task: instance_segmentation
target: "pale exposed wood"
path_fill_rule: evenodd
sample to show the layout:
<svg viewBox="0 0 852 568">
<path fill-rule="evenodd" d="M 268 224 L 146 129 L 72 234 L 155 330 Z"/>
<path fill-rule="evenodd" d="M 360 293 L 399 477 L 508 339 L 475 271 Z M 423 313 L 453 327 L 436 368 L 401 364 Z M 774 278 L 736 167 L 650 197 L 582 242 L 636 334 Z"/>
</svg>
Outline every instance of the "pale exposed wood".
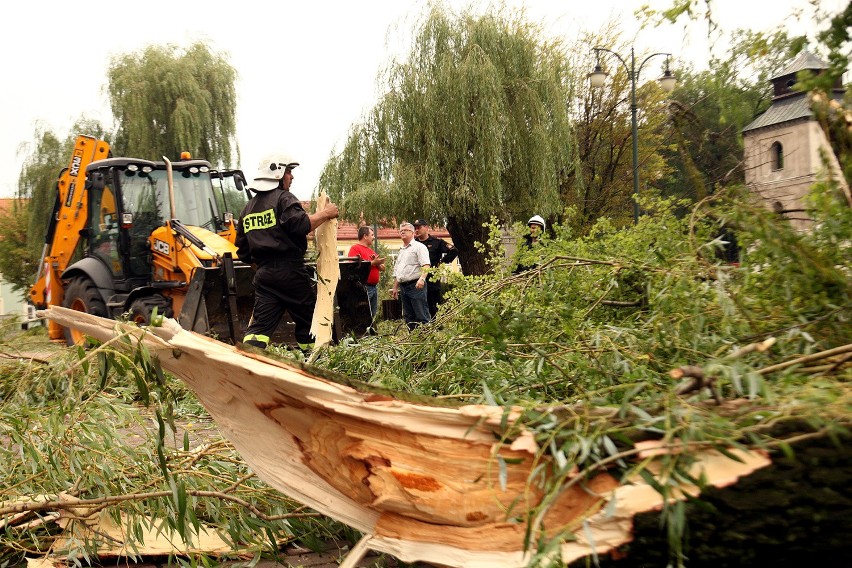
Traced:
<svg viewBox="0 0 852 568">
<path fill-rule="evenodd" d="M 369 543 L 372 537 L 371 535 L 366 535 L 357 543 L 346 557 L 346 558 L 339 566 L 339 568 L 355 568 L 357 565 L 369 551 Z"/>
<path fill-rule="evenodd" d="M 144 537 L 144 543 L 135 543 L 137 548 L 127 547 L 127 518 L 122 514 L 123 523 L 117 524 L 106 511 L 99 507 L 95 508 L 68 494 L 61 493 L 53 497 L 42 495 L 34 498 L 22 497 L 13 502 L 0 502 L 0 507 L 18 503 L 46 502 L 55 501 L 60 504 L 55 512 L 46 513 L 42 512 L 31 522 L 22 524 L 16 521 L 32 516 L 31 512 L 12 515 L 0 520 L 0 528 L 11 526 L 18 530 L 24 529 L 48 522 L 54 523 L 63 529 L 51 546 L 50 554 L 36 563 L 29 563 L 28 566 L 53 566 L 54 562 L 65 567 L 67 552 L 81 543 L 99 539 L 98 556 L 102 560 L 108 557 L 121 557 L 130 555 L 153 556 L 199 552 L 226 554 L 233 551 L 231 545 L 213 529 L 202 524 L 198 533 L 189 525 L 186 530 L 192 537 L 185 540 L 162 520 L 148 519 L 140 528 Z"/>
<path fill-rule="evenodd" d="M 331 219 L 319 226 L 315 231 L 316 244 L 318 255 L 316 264 L 317 272 L 317 300 L 310 331 L 315 337 L 316 347 L 331 343 L 334 308 L 334 298 L 340 275 L 339 262 L 337 252 L 337 219 Z M 317 201 L 317 212 L 324 210 L 330 203 L 327 193 L 323 191 Z"/>
<path fill-rule="evenodd" d="M 757 373 L 762 375 L 767 374 L 790 367 L 832 357 L 836 355 L 852 352 L 852 343 L 850 343 L 820 352 L 804 356 L 798 358 L 773 365 L 757 370 Z"/>
<path fill-rule="evenodd" d="M 182 329 L 172 320 L 147 332 L 132 326 L 52 306 L 46 316 L 104 341 L 122 330 L 140 336 L 149 350 L 156 353 L 165 369 L 184 380 L 192 388 L 220 428 L 259 477 L 288 496 L 370 536 L 368 547 L 393 555 L 406 562 L 425 561 L 444 565 L 485 568 L 524 566 L 530 558 L 524 551 L 527 512 L 543 499 L 538 483 L 528 481 L 540 458 L 533 435 L 522 430 L 511 443 L 501 442 L 499 432 L 504 409 L 480 405 L 449 407 L 360 391 L 345 383 L 260 355 L 240 352 L 236 348 Z M 660 495 L 639 478 L 620 485 L 604 471 L 585 480 L 571 479 L 540 524 L 549 532 L 573 530 L 577 540 L 563 544 L 561 552 L 565 561 L 607 551 L 630 540 L 633 515 L 663 506 Z M 723 486 L 769 463 L 763 454 L 733 450 L 741 462 L 710 451 L 698 454 L 693 473 L 698 479 L 702 470 L 710 485 Z M 501 483 L 498 456 L 505 462 L 505 486 Z"/>
<path fill-rule="evenodd" d="M 109 557 L 122 557 L 134 554 L 145 556 L 160 556 L 198 552 L 213 554 L 227 554 L 233 550 L 230 544 L 214 530 L 203 525 L 196 534 L 192 526 L 185 527 L 191 537 L 185 540 L 176 532 L 169 528 L 164 520 L 158 519 L 150 519 L 140 527 L 145 542 L 134 547 L 127 545 L 128 537 L 127 528 L 131 525 L 122 514 L 122 524 L 116 524 L 107 512 L 102 511 L 90 517 L 78 518 L 63 514 L 57 523 L 65 530 L 54 543 L 51 556 L 62 556 L 73 546 L 78 546 L 80 542 L 87 542 L 99 536 L 103 542 L 98 547 L 98 558 L 103 560 Z"/>
</svg>

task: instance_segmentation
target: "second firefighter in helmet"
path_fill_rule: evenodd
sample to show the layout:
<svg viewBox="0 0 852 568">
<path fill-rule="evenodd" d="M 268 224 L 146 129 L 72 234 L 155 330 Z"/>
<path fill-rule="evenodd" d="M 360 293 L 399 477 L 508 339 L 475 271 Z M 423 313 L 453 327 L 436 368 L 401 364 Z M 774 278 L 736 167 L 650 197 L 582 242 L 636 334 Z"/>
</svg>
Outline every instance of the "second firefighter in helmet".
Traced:
<svg viewBox="0 0 852 568">
<path fill-rule="evenodd" d="M 527 224 L 529 229 L 528 244 L 530 245 L 538 239 L 545 229 L 546 225 L 544 219 L 539 215 L 534 215 L 528 220 Z"/>
<path fill-rule="evenodd" d="M 531 251 L 535 244 L 539 240 L 545 229 L 546 224 L 542 216 L 536 214 L 531 217 L 527 223 L 529 231 L 524 237 L 523 246 L 519 247 L 518 254 L 521 259 Z M 529 263 L 519 260 L 514 272 L 516 274 L 535 267 L 536 263 Z"/>
</svg>

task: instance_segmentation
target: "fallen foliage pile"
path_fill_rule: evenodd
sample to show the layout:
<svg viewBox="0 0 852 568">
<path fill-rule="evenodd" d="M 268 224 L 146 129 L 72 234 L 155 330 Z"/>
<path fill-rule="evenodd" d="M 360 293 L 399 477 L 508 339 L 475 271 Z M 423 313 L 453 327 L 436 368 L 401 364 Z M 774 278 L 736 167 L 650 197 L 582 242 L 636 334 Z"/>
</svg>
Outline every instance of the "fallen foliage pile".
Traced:
<svg viewBox="0 0 852 568">
<path fill-rule="evenodd" d="M 323 365 L 359 379 L 426 395 L 524 408 L 519 424 L 534 431 L 542 453 L 552 457 L 555 470 L 538 480 L 557 498 L 565 475 L 577 468 L 590 474 L 603 468 L 625 477 L 644 467 L 626 458 L 635 457 L 637 441 L 651 440 L 679 453 L 666 459 L 670 484 L 657 487 L 666 496 L 691 479 L 685 472 L 691 454 L 703 448 L 756 448 L 793 453 L 791 443 L 824 438 L 847 445 L 852 415 L 852 265 L 852 214 L 841 195 L 826 184 L 815 187 L 810 204 L 814 224 L 809 232 L 794 232 L 784 221 L 738 195 L 719 195 L 698 205 L 690 216 L 680 219 L 671 214 L 675 202 L 645 203 L 648 213 L 636 227 L 621 231 L 602 220 L 589 236 L 574 238 L 561 227 L 535 250 L 523 252 L 522 265 L 537 267 L 514 276 L 495 254 L 495 276 L 451 279 L 452 290 L 436 321 L 410 335 L 402 330 L 339 345 L 322 356 Z M 679 502 L 664 510 L 674 560 L 681 558 L 686 506 Z M 733 234 L 739 243 L 739 262 L 729 263 L 721 255 Z M 533 543 L 542 558 L 550 558 L 559 540 Z"/>
</svg>

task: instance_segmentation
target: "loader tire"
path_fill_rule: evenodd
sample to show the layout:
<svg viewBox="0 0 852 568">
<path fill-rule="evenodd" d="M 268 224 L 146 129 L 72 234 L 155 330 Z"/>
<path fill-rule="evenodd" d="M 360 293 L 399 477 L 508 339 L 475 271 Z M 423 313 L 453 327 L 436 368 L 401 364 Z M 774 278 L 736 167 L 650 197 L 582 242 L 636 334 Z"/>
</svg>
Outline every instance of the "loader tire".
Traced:
<svg viewBox="0 0 852 568">
<path fill-rule="evenodd" d="M 105 303 L 92 280 L 84 276 L 79 276 L 72 279 L 65 291 L 63 307 L 101 317 L 109 317 Z M 88 342 L 84 333 L 73 328 L 66 327 L 64 331 L 67 345 L 72 346 L 76 345 L 87 346 Z"/>
<path fill-rule="evenodd" d="M 151 325 L 152 316 L 155 308 L 158 316 L 173 317 L 173 312 L 171 300 L 157 293 L 156 295 L 139 298 L 132 302 L 129 310 L 130 316 L 130 320 L 138 325 Z"/>
</svg>

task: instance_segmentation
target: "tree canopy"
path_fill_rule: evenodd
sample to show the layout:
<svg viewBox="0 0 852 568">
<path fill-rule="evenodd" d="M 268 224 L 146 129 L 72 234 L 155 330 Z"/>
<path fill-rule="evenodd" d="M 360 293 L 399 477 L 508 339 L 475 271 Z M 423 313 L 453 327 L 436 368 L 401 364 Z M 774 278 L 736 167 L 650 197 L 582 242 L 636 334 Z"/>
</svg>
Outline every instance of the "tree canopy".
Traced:
<svg viewBox="0 0 852 568">
<path fill-rule="evenodd" d="M 757 33 L 747 30 L 735 30 L 732 35 L 732 44 L 726 57 L 712 57 L 707 71 L 695 71 L 688 67 L 678 71 L 678 85 L 671 98 L 671 132 L 674 143 L 664 150 L 664 158 L 671 167 L 670 174 L 661 180 L 660 187 L 664 194 L 700 200 L 719 188 L 744 182 L 742 129 L 768 108 L 772 97 L 771 77 L 786 65 L 796 50 L 801 47 L 800 38 L 790 38 L 782 29 L 769 34 Z"/>
<path fill-rule="evenodd" d="M 77 135 L 86 134 L 111 142 L 113 154 L 160 160 L 164 155 L 176 159 L 182 151 L 190 151 L 193 156 L 210 160 L 216 166 L 231 164 L 238 151 L 236 140 L 236 71 L 222 55 L 214 54 L 204 43 L 198 42 L 184 50 L 171 46 L 151 46 L 137 53 L 119 55 L 112 60 L 107 76 L 110 101 L 117 128 L 115 134 L 109 133 L 99 122 L 80 118 L 64 137 L 41 127 L 36 130 L 19 177 L 18 197 L 22 200 L 15 209 L 15 223 L 5 222 L 0 229 L 3 253 L 0 257 L 0 272 L 17 290 L 26 290 L 33 282 L 55 196 L 57 178 L 62 168 L 66 167 Z M 19 232 L 22 226 L 26 227 L 25 239 Z"/>
<path fill-rule="evenodd" d="M 173 46 L 152 45 L 139 52 L 116 56 L 111 62 L 108 72 L 108 90 L 111 107 L 117 123 L 114 146 L 121 154 L 157 160 L 164 156 L 178 157 L 183 150 L 217 165 L 231 164 L 238 150 L 236 140 L 236 72 L 223 55 L 212 52 L 205 43 L 198 42 L 183 50 Z"/>
<path fill-rule="evenodd" d="M 832 99 L 831 92 L 835 84 L 847 70 L 850 54 L 849 42 L 852 19 L 852 3 L 836 14 L 831 14 L 818 2 L 810 2 L 808 6 L 794 11 L 791 17 L 816 23 L 822 30 L 812 39 L 805 35 L 791 37 L 783 30 L 734 30 L 731 45 L 722 58 L 712 57 L 709 72 L 692 75 L 674 95 L 679 104 L 673 111 L 674 133 L 677 139 L 677 155 L 666 156 L 675 167 L 675 174 L 663 183 L 665 192 L 683 195 L 687 185 L 693 184 L 694 196 L 700 197 L 705 190 L 711 191 L 723 182 L 742 181 L 741 164 L 733 164 L 742 154 L 742 128 L 768 107 L 772 94 L 769 79 L 797 54 L 806 49 L 827 55 L 828 69 L 815 76 L 808 72 L 800 72 L 795 89 L 809 93 L 809 102 L 815 117 L 825 133 L 847 181 L 852 177 L 852 162 L 849 158 L 849 150 L 852 146 L 848 129 L 850 92 L 846 90 L 844 104 Z M 643 19 L 655 25 L 664 21 L 674 23 L 683 19 L 695 20 L 699 17 L 708 24 L 708 37 L 721 38 L 711 2 L 707 0 L 673 0 L 668 8 L 659 11 L 644 7 L 640 12 Z M 845 191 L 847 203 L 852 204 L 847 187 Z M 735 166 L 726 170 L 726 164 Z"/>
<path fill-rule="evenodd" d="M 28 145 L 29 151 L 18 177 L 17 201 L 13 209 L 4 215 L 0 227 L 0 270 L 4 280 L 10 283 L 15 290 L 25 291 L 32 285 L 44 243 L 45 235 L 56 196 L 56 182 L 62 168 L 67 167 L 76 136 L 74 134 L 61 138 L 50 130 L 39 126 L 34 133 L 33 141 Z M 101 138 L 108 137 L 100 123 L 80 117 L 71 128 L 72 132 L 86 133 Z"/>
<path fill-rule="evenodd" d="M 486 271 L 484 256 L 473 244 L 487 242 L 487 229 L 482 225 L 493 216 L 504 222 L 527 218 L 534 213 L 550 216 L 561 211 L 560 188 L 564 169 L 573 156 L 573 129 L 566 105 L 572 95 L 567 79 L 571 68 L 558 41 L 544 39 L 540 28 L 526 21 L 521 13 L 495 12 L 485 16 L 455 15 L 433 5 L 415 35 L 412 51 L 404 62 L 393 62 L 387 72 L 387 90 L 362 124 L 354 126 L 342 151 L 329 161 L 321 178 L 321 186 L 340 202 L 350 219 L 372 221 L 426 218 L 437 224 L 445 223 L 460 253 L 460 262 L 465 273 L 480 274 Z"/>
<path fill-rule="evenodd" d="M 570 218 L 575 229 L 581 234 L 593 226 L 600 217 L 608 217 L 620 225 L 632 222 L 633 200 L 632 128 L 631 121 L 631 83 L 627 67 L 610 54 L 602 53 L 598 60 L 589 46 L 598 46 L 610 49 L 629 62 L 631 51 L 615 26 L 611 25 L 598 34 L 582 36 L 572 49 L 572 60 L 577 62 L 578 68 L 572 79 L 576 96 L 576 113 L 573 117 L 576 130 L 576 158 L 574 167 L 569 168 L 561 187 L 563 203 L 574 208 L 576 214 Z M 638 81 L 636 86 L 638 145 L 638 164 L 641 192 L 652 186 L 669 171 L 668 165 L 662 158 L 662 152 L 670 142 L 668 104 L 664 93 L 655 79 L 659 77 L 666 58 L 635 52 Z M 586 74 L 600 64 L 609 74 L 604 87 L 599 89 L 591 87 Z"/>
</svg>

